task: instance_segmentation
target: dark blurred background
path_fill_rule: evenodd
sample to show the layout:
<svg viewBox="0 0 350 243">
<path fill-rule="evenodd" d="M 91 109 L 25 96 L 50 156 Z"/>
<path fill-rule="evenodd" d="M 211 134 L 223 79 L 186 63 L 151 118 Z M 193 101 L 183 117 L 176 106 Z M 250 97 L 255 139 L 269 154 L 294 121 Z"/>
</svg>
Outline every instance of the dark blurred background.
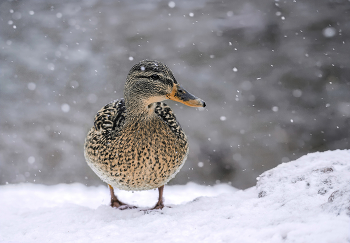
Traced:
<svg viewBox="0 0 350 243">
<path fill-rule="evenodd" d="M 255 185 L 255 178 L 264 171 L 311 152 L 349 148 L 350 120 L 350 4 L 348 0 L 274 0 L 263 1 L 259 0 L 213 1 L 208 0 L 186 1 L 104 1 L 100 0 L 60 1 L 46 0 L 7 1 L 1 0 L 0 8 L 0 184 L 26 182 L 48 184 L 79 182 L 89 185 L 103 184 L 85 163 L 83 152 L 83 142 L 97 111 L 108 102 L 122 97 L 126 75 L 133 65 L 143 59 L 154 59 L 164 62 L 172 69 L 176 78 L 187 90 L 206 101 L 208 109 L 200 110 L 169 102 L 190 140 L 190 152 L 186 165 L 170 184 L 184 184 L 190 181 L 210 185 L 221 182 L 230 183 L 237 188 L 246 188 Z"/>
</svg>

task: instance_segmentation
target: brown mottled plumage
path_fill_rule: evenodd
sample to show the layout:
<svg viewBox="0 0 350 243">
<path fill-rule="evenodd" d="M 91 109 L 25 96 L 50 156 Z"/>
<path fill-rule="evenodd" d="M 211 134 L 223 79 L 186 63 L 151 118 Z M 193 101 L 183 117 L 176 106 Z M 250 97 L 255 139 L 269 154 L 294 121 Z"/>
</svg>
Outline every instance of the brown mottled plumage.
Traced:
<svg viewBox="0 0 350 243">
<path fill-rule="evenodd" d="M 205 103 L 188 92 L 178 85 L 170 69 L 160 62 L 146 60 L 134 65 L 127 77 L 124 94 L 124 99 L 113 101 L 102 108 L 95 117 L 94 125 L 90 130 L 86 139 L 84 153 L 88 164 L 97 175 L 110 186 L 111 196 L 111 206 L 118 207 L 125 205 L 116 198 L 113 187 L 125 190 L 138 191 L 159 188 L 159 200 L 154 208 L 163 208 L 162 194 L 164 185 L 177 174 L 185 162 L 188 152 L 188 145 L 187 138 L 170 107 L 160 101 L 167 99 L 174 100 L 195 107 L 204 107 Z"/>
</svg>

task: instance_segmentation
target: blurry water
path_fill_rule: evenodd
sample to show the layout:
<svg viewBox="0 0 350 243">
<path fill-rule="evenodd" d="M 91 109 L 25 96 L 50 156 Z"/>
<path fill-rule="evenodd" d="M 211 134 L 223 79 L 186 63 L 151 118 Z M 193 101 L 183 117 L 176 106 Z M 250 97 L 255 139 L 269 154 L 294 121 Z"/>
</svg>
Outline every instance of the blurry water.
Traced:
<svg viewBox="0 0 350 243">
<path fill-rule="evenodd" d="M 31 182 L 49 184 L 64 182 L 81 182 L 89 185 L 102 183 L 86 164 L 83 155 L 83 145 L 86 133 L 93 123 L 93 117 L 100 108 L 112 100 L 122 97 L 125 78 L 132 65 L 143 59 L 155 59 L 166 63 L 173 71 L 177 80 L 192 93 L 206 101 L 207 109 L 203 111 L 170 102 L 190 141 L 190 152 L 186 165 L 171 183 L 180 184 L 193 181 L 203 184 L 212 184 L 218 182 L 231 182 L 235 187 L 244 188 L 255 185 L 255 178 L 263 171 L 312 151 L 349 148 L 350 88 L 350 2 L 345 0 L 331 1 L 260 1 L 256 0 L 220 1 L 118 1 L 83 0 L 79 1 L 1 1 L 0 6 L 0 136 L 0 183 Z"/>
</svg>

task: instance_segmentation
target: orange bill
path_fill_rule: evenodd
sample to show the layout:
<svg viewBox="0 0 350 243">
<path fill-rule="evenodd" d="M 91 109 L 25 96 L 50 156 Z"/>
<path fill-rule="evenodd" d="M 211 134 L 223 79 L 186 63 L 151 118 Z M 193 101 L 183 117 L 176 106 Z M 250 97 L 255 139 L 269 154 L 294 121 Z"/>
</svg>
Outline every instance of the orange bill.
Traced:
<svg viewBox="0 0 350 243">
<path fill-rule="evenodd" d="M 173 88 L 171 93 L 167 95 L 167 97 L 168 99 L 182 103 L 188 106 L 195 107 L 205 107 L 206 105 L 204 101 L 196 97 L 181 87 L 180 85 L 176 84 L 175 84 Z"/>
</svg>

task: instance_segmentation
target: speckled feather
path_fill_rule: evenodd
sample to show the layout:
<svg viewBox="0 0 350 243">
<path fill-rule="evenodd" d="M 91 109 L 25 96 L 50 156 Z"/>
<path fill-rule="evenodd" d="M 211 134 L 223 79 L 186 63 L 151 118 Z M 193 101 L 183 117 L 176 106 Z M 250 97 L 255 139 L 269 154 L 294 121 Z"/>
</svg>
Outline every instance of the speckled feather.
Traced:
<svg viewBox="0 0 350 243">
<path fill-rule="evenodd" d="M 139 116 L 132 119 L 126 119 L 127 114 L 124 99 L 120 99 L 112 102 L 103 107 L 96 115 L 94 125 L 90 130 L 86 139 L 84 152 L 88 164 L 97 175 L 104 181 L 114 187 L 125 190 L 144 190 L 158 188 L 165 184 L 177 174 L 185 162 L 188 152 L 188 144 L 186 136 L 176 119 L 170 107 L 161 102 L 153 103 L 150 108 L 154 114 L 145 117 Z"/>
</svg>

